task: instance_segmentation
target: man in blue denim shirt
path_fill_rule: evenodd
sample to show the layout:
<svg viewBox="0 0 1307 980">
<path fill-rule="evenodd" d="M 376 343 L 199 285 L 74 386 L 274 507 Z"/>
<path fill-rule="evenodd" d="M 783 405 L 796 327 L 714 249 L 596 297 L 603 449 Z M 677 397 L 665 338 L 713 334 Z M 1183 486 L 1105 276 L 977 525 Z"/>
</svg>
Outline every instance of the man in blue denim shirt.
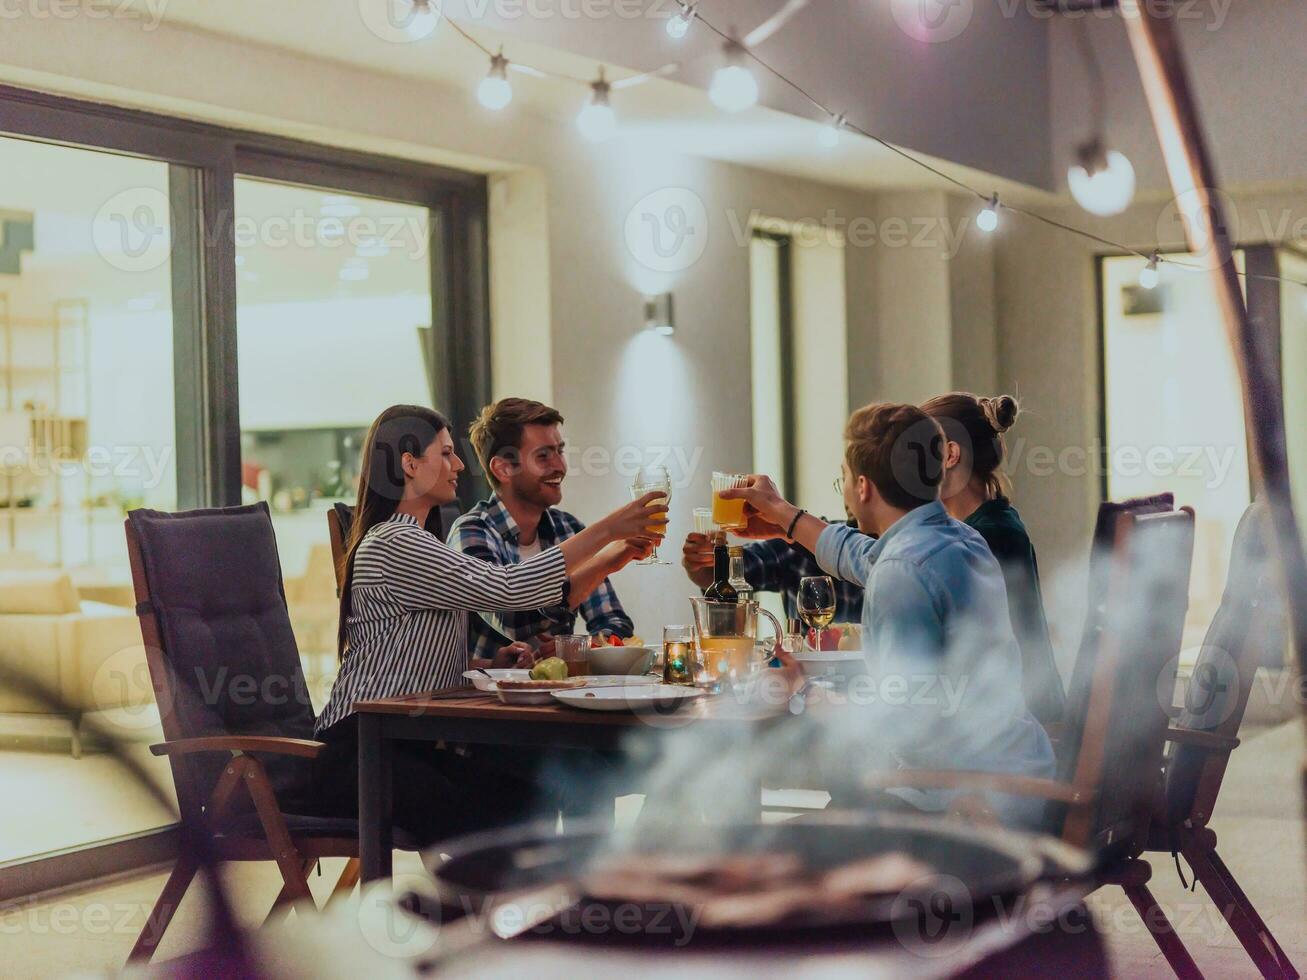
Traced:
<svg viewBox="0 0 1307 980">
<path fill-rule="evenodd" d="M 876 693 L 868 713 L 857 716 L 858 734 L 885 756 L 886 763 L 904 768 L 1000 772 L 1047 778 L 1054 776 L 1054 756 L 1046 733 L 1024 706 L 1019 650 L 1010 624 L 1001 569 L 978 533 L 948 516 L 939 500 L 943 437 L 936 423 L 914 406 L 881 404 L 861 408 L 848 421 L 844 467 L 844 501 L 862 531 L 879 536 L 874 540 L 845 525 L 829 525 L 784 500 L 768 477 L 753 477 L 749 487 L 724 494 L 748 501 L 749 537 L 786 537 L 809 549 L 828 573 L 864 585 L 863 644 Z M 989 800 L 999 814 L 1015 824 L 1037 825 L 1044 804 L 1040 801 L 993 794 Z M 957 794 L 953 791 L 898 789 L 893 793 L 920 809 L 943 810 Z"/>
</svg>

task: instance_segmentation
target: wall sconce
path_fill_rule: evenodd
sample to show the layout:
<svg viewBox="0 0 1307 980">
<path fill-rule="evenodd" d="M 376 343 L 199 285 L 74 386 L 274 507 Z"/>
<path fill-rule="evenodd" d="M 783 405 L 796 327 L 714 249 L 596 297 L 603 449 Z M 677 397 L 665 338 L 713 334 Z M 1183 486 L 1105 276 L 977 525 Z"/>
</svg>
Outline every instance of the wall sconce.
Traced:
<svg viewBox="0 0 1307 980">
<path fill-rule="evenodd" d="M 644 302 L 644 308 L 645 328 L 663 336 L 672 336 L 675 332 L 675 325 L 673 305 L 673 297 L 671 293 L 666 293 L 656 296 L 646 296 Z"/>
</svg>

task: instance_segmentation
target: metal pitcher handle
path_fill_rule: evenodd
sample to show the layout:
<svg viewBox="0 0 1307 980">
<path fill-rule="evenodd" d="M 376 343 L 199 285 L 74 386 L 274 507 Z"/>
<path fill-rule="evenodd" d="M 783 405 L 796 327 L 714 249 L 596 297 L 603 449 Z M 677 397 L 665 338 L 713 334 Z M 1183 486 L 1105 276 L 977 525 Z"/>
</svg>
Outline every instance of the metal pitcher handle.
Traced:
<svg viewBox="0 0 1307 980">
<path fill-rule="evenodd" d="M 767 659 L 767 666 L 772 667 L 780 667 L 781 663 L 774 653 L 775 648 L 784 643 L 785 633 L 777 617 L 759 604 L 757 611 L 759 615 L 766 617 L 772 627 L 774 634 L 772 648 L 773 652 Z"/>
</svg>

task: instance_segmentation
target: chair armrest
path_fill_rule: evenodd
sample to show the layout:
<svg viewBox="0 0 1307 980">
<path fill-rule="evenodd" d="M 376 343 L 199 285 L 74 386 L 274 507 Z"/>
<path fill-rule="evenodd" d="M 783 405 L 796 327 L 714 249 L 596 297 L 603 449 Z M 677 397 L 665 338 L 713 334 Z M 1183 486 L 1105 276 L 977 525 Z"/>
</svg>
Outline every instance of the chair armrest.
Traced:
<svg viewBox="0 0 1307 980">
<path fill-rule="evenodd" d="M 322 742 L 302 739 L 268 736 L 212 736 L 175 740 L 151 745 L 150 750 L 154 756 L 180 756 L 205 752 L 262 752 L 311 758 L 316 757 L 325 746 Z"/>
<path fill-rule="evenodd" d="M 1235 748 L 1240 744 L 1240 740 L 1236 737 L 1221 736 L 1214 733 L 1190 729 L 1170 728 L 1166 733 L 1166 741 L 1213 751 L 1223 751 L 1227 752 Z"/>
<path fill-rule="evenodd" d="M 903 769 L 866 775 L 859 781 L 862 787 L 872 789 L 910 788 L 929 789 L 950 789 L 1001 792 L 1016 795 L 1038 797 L 1060 802 L 1082 804 L 1087 803 L 1092 796 L 1080 792 L 1067 783 L 1058 781 L 1012 774 L 954 770 L 929 770 Z"/>
</svg>

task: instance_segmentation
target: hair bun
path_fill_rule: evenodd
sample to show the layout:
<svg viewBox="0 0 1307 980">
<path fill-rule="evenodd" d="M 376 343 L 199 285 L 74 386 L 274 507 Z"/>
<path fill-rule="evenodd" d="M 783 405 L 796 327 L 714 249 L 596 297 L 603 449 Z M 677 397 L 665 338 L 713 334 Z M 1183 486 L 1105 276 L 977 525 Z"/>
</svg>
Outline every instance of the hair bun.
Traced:
<svg viewBox="0 0 1307 980">
<path fill-rule="evenodd" d="M 980 402 L 986 416 L 997 433 L 1001 434 L 1010 429 L 1017 419 L 1020 411 L 1018 402 L 1012 397 L 1008 395 L 982 398 Z"/>
</svg>

